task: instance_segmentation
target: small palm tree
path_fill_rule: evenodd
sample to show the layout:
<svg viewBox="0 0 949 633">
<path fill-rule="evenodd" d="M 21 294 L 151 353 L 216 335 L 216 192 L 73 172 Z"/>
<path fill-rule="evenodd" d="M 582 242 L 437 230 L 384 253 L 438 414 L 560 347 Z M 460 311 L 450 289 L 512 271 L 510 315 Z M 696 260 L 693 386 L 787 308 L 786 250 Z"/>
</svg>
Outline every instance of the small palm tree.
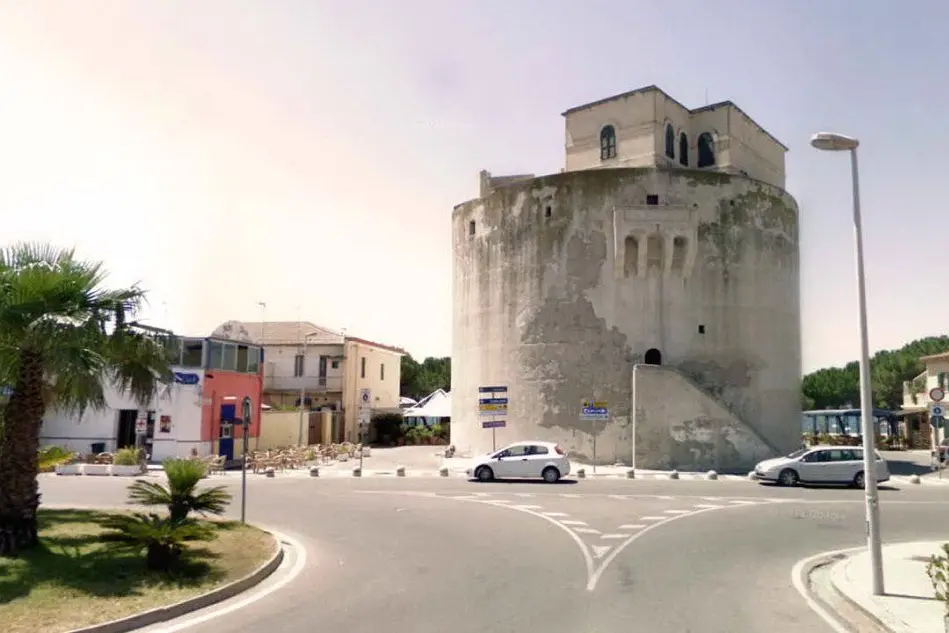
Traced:
<svg viewBox="0 0 949 633">
<path fill-rule="evenodd" d="M 171 380 L 170 357 L 166 347 L 131 322 L 144 300 L 144 292 L 136 287 L 114 290 L 104 288 L 105 272 L 100 263 L 78 260 L 72 250 L 59 250 L 43 244 L 18 244 L 0 250 L 0 386 L 12 388 L 9 397 L 0 399 L 0 513 L 0 556 L 37 545 L 37 512 L 39 497 L 37 482 L 39 431 L 46 410 L 51 407 L 81 412 L 87 408 L 104 408 L 106 386 L 112 386 L 145 404 L 152 399 L 159 383 Z"/>
<path fill-rule="evenodd" d="M 197 486 L 206 473 L 206 466 L 197 460 L 175 459 L 167 459 L 162 463 L 168 480 L 168 486 L 143 480 L 138 480 L 129 486 L 129 502 L 147 506 L 167 506 L 170 520 L 175 523 L 188 519 L 190 513 L 221 515 L 226 511 L 231 495 L 224 486 L 216 486 L 198 491 Z"/>
<path fill-rule="evenodd" d="M 113 515 L 102 521 L 101 526 L 111 531 L 104 534 L 102 538 L 114 548 L 130 550 L 139 553 L 146 550 L 146 565 L 148 569 L 158 571 L 167 571 L 177 562 L 184 549 L 184 543 L 191 541 L 207 541 L 213 538 L 214 532 L 211 526 L 189 519 L 177 521 L 151 513 L 147 514 L 136 513 L 131 515 Z"/>
</svg>

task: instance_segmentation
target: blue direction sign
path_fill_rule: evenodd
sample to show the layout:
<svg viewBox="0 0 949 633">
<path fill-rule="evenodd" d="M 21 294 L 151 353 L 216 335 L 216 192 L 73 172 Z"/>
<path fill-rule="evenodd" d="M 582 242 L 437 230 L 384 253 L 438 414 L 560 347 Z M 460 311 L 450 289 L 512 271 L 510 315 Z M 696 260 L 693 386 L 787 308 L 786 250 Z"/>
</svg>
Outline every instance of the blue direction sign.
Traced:
<svg viewBox="0 0 949 633">
<path fill-rule="evenodd" d="M 506 425 L 506 421 L 502 420 L 493 420 L 491 421 L 486 421 L 482 422 L 482 429 L 504 428 Z"/>
<path fill-rule="evenodd" d="M 585 420 L 609 420 L 609 412 L 608 408 L 602 407 L 583 407 L 581 410 L 581 418 Z"/>
<path fill-rule="evenodd" d="M 507 386 L 483 386 L 478 389 L 479 393 L 507 393 Z"/>
<path fill-rule="evenodd" d="M 480 398 L 479 401 L 479 405 L 495 405 L 508 404 L 508 398 Z"/>
</svg>

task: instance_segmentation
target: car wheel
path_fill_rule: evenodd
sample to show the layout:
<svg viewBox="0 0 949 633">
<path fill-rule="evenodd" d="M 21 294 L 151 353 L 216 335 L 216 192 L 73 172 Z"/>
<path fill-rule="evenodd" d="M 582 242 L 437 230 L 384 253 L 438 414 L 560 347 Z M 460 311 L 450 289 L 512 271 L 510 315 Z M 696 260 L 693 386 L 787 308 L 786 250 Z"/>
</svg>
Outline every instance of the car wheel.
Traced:
<svg viewBox="0 0 949 633">
<path fill-rule="evenodd" d="M 481 466 L 475 471 L 475 476 L 479 481 L 486 482 L 494 480 L 494 475 L 493 471 L 490 467 L 486 466 Z"/>
<path fill-rule="evenodd" d="M 556 483 L 560 478 L 560 473 L 557 468 L 550 466 L 543 470 L 542 474 L 543 480 L 547 483 Z"/>
<path fill-rule="evenodd" d="M 784 469 L 780 474 L 778 479 L 779 483 L 783 486 L 793 486 L 797 484 L 799 480 L 798 474 L 794 470 L 790 469 Z"/>
<path fill-rule="evenodd" d="M 855 475 L 853 482 L 853 485 L 857 488 L 864 488 L 865 484 L 865 474 L 862 470 Z"/>
</svg>

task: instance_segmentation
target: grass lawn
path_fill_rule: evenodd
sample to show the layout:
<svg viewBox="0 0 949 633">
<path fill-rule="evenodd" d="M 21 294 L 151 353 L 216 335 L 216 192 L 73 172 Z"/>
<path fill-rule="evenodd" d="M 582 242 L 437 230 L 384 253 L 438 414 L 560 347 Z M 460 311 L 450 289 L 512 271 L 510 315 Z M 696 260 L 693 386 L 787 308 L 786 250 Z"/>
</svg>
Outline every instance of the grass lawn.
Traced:
<svg viewBox="0 0 949 633">
<path fill-rule="evenodd" d="M 269 559 L 277 547 L 272 536 L 257 529 L 234 522 L 218 522 L 218 538 L 212 541 L 190 543 L 175 572 L 168 574 L 156 574 L 145 569 L 144 554 L 137 556 L 108 550 L 97 537 L 103 532 L 97 522 L 108 516 L 106 512 L 71 510 L 40 510 L 41 548 L 20 553 L 16 558 L 0 558 L 0 630 L 4 633 L 58 633 L 130 615 L 157 607 L 172 604 L 247 575 Z"/>
</svg>

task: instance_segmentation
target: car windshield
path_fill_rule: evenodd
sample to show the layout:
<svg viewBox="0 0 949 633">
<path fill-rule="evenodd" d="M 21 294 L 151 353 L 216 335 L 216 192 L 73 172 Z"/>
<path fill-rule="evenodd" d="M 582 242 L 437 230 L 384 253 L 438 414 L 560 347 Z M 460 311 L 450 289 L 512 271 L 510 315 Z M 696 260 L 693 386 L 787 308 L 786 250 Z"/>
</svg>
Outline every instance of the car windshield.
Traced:
<svg viewBox="0 0 949 633">
<path fill-rule="evenodd" d="M 811 449 L 805 448 L 801 448 L 787 455 L 788 458 L 796 459 L 796 458 L 800 457 L 809 451 Z"/>
</svg>

